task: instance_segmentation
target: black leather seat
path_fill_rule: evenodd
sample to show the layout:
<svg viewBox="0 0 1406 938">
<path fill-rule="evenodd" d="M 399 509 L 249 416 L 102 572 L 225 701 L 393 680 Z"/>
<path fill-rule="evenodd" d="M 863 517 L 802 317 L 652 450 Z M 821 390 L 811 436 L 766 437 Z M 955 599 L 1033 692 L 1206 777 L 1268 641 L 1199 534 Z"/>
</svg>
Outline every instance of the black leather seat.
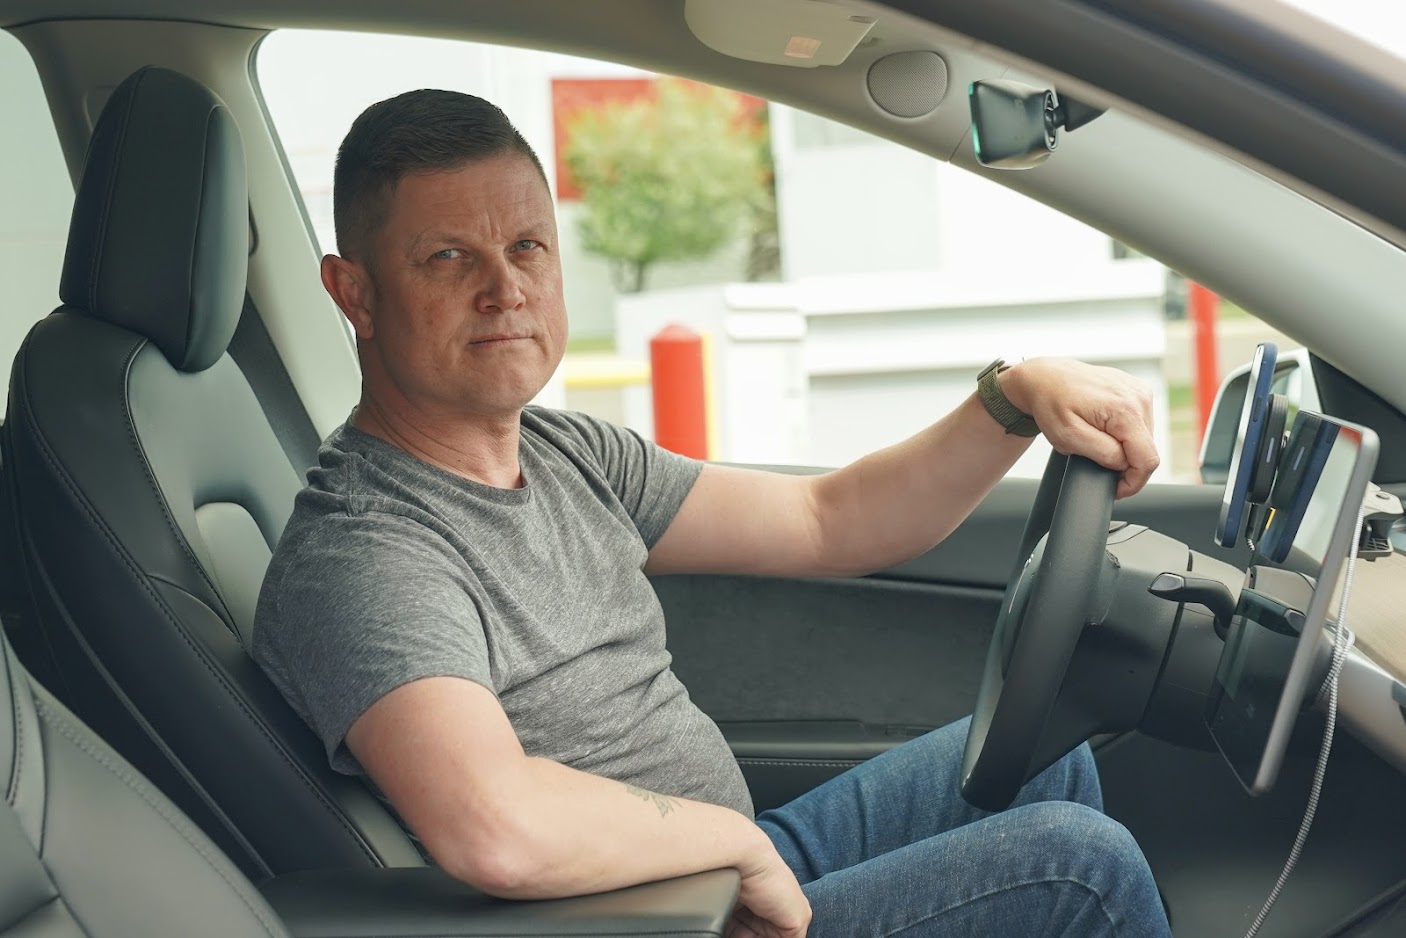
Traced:
<svg viewBox="0 0 1406 938">
<path fill-rule="evenodd" d="M 280 445 L 246 378 L 226 351 L 244 305 L 250 231 L 243 149 L 236 123 L 220 100 L 200 84 L 169 70 L 147 67 L 118 86 L 96 124 L 77 194 L 60 293 L 64 305 L 34 326 L 15 360 L 5 431 L 6 459 L 28 578 L 52 661 L 39 668 L 62 699 L 173 798 L 254 878 L 302 869 L 423 865 L 420 854 L 396 821 L 360 781 L 331 773 L 320 745 L 245 653 L 261 578 L 302 481 Z"/>
<path fill-rule="evenodd" d="M 369 869 L 295 874 L 265 883 L 262 896 L 218 848 L 162 794 L 27 675 L 0 634 L 0 817 L 0 933 L 15 938 L 192 938 L 276 938 L 288 934 L 335 938 L 361 936 L 641 936 L 717 938 L 737 895 L 738 877 L 732 870 L 715 871 L 591 896 L 544 902 L 514 903 L 484 897 L 435 869 Z"/>
<path fill-rule="evenodd" d="M 5 783 L 5 803 L 0 804 L 0 934 L 38 938 L 70 938 L 93 935 L 127 938 L 174 938 L 178 936 L 284 936 L 278 917 L 232 863 L 178 810 L 50 695 L 31 681 L 0 636 L 0 777 Z"/>
</svg>

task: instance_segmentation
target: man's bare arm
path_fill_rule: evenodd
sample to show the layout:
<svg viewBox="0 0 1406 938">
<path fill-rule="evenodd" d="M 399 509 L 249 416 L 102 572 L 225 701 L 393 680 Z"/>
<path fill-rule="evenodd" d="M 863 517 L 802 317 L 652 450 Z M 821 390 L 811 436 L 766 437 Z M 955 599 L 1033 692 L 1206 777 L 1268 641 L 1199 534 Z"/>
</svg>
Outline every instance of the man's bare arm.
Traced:
<svg viewBox="0 0 1406 938">
<path fill-rule="evenodd" d="M 647 572 L 732 572 L 796 576 L 863 574 L 902 562 L 936 545 L 961 523 L 1029 446 L 1029 439 L 1006 434 L 973 394 L 944 418 L 910 438 L 822 476 L 799 476 L 707 465 L 667 531 L 651 551 Z M 1139 490 L 1158 463 L 1151 436 L 1150 398 L 1140 384 L 1120 372 L 1065 362 L 1039 359 L 1002 374 L 1002 384 L 1017 407 L 1034 414 L 1049 440 L 1062 452 L 1078 452 L 1123 473 L 1120 496 Z"/>
<path fill-rule="evenodd" d="M 810 912 L 800 889 L 763 832 L 747 818 L 727 808 L 663 795 L 571 769 L 555 762 L 526 755 L 496 697 L 483 686 L 458 678 L 440 677 L 414 681 L 382 697 L 358 719 L 347 735 L 347 746 L 444 870 L 486 892 L 503 897 L 529 899 L 585 894 L 711 869 L 733 867 L 743 874 L 742 900 L 755 914 L 784 927 L 778 934 L 802 935 Z"/>
</svg>

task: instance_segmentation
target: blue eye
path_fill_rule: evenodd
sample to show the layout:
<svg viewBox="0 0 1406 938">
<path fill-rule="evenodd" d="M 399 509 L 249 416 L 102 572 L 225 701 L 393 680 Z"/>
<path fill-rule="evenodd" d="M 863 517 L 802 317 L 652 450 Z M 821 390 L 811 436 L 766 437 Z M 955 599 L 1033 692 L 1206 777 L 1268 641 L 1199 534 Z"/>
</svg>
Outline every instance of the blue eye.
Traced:
<svg viewBox="0 0 1406 938">
<path fill-rule="evenodd" d="M 514 250 L 531 250 L 533 247 L 538 246 L 538 242 L 530 239 L 524 239 L 515 243 L 513 247 Z"/>
<path fill-rule="evenodd" d="M 445 260 L 454 259 L 457 254 L 457 249 L 443 249 L 434 253 L 432 256 L 433 259 L 440 259 Z"/>
</svg>

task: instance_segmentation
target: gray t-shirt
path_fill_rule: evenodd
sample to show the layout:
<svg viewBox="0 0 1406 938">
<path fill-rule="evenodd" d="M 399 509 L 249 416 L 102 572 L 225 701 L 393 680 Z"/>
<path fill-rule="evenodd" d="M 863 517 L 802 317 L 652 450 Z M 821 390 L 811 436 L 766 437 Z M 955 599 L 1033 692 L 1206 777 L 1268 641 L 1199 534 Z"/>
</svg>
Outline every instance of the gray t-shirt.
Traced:
<svg viewBox="0 0 1406 938">
<path fill-rule="evenodd" d="M 718 727 L 696 707 L 670 668 L 662 609 L 643 571 L 649 548 L 662 536 L 694 482 L 702 465 L 643 441 L 638 435 L 584 415 L 532 407 L 523 412 L 519 459 L 526 486 L 509 490 L 478 484 L 433 466 L 347 424 L 326 440 L 268 568 L 256 614 L 253 656 L 324 743 L 334 768 L 352 775 L 361 771 L 343 742 L 350 725 L 381 696 L 415 679 L 449 674 L 476 682 L 496 693 L 527 753 L 662 793 L 719 804 L 752 815 L 751 801 L 742 775 Z"/>
</svg>

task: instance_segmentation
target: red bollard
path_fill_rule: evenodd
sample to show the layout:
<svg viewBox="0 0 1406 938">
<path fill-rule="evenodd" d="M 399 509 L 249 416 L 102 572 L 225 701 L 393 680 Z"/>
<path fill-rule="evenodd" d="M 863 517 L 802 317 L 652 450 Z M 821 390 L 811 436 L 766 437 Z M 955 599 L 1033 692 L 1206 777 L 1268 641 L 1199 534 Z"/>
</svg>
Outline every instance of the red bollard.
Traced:
<svg viewBox="0 0 1406 938">
<path fill-rule="evenodd" d="M 698 459 L 708 459 L 708 432 L 704 344 L 701 335 L 684 326 L 671 323 L 650 340 L 650 350 L 655 442 L 665 449 Z"/>
<path fill-rule="evenodd" d="M 1195 356 L 1195 393 L 1198 417 L 1198 444 L 1205 434 L 1219 385 L 1219 374 L 1216 324 L 1218 301 L 1218 296 L 1207 288 L 1195 282 L 1188 282 L 1189 311 L 1193 327 L 1193 337 Z"/>
</svg>

